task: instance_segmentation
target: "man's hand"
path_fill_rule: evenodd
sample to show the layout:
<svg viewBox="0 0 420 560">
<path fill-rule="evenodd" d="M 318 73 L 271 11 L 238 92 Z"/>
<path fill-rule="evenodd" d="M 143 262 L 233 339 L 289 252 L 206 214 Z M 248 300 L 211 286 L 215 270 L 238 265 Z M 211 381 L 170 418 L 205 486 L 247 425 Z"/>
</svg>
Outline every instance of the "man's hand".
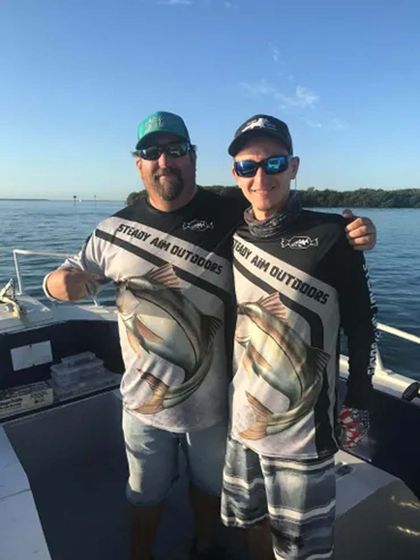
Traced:
<svg viewBox="0 0 420 560">
<path fill-rule="evenodd" d="M 353 220 L 346 226 L 346 234 L 349 242 L 355 250 L 360 250 L 364 251 L 372 249 L 376 244 L 376 228 L 373 222 L 367 217 L 355 217 L 350 209 L 345 209 L 343 212 L 343 216 L 347 219 Z"/>
<path fill-rule="evenodd" d="M 341 410 L 338 416 L 338 424 L 340 432 L 339 439 L 342 448 L 346 450 L 350 450 L 358 445 L 363 438 L 367 435 L 369 428 L 369 411 L 355 408 L 344 405 Z"/>
<path fill-rule="evenodd" d="M 87 297 L 96 291 L 95 287 L 100 280 L 104 280 L 102 276 L 74 268 L 59 268 L 50 274 L 47 278 L 45 286 L 49 295 L 57 299 L 64 301 L 75 301 Z"/>
</svg>

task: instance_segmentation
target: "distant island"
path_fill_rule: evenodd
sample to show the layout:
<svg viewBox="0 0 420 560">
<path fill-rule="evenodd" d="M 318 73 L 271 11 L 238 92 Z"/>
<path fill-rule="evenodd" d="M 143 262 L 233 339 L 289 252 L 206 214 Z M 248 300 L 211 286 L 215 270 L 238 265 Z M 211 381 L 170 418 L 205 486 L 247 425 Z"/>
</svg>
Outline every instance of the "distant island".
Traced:
<svg viewBox="0 0 420 560">
<path fill-rule="evenodd" d="M 63 202 L 75 204 L 79 204 L 85 202 L 89 203 L 92 202 L 96 203 L 100 203 L 119 202 L 117 203 L 123 202 L 122 199 L 118 200 L 112 199 L 80 199 L 74 200 L 73 198 L 63 199 L 36 198 L 0 198 L 0 202 L 2 201 L 25 202 Z"/>
<path fill-rule="evenodd" d="M 0 198 L 0 201 L 26 201 L 24 202 L 28 201 L 32 202 L 37 201 L 47 201 L 50 199 L 40 198 Z"/>
<path fill-rule="evenodd" d="M 389 190 L 364 188 L 350 191 L 338 191 L 327 189 L 319 190 L 313 187 L 303 190 L 299 190 L 299 195 L 304 207 L 308 208 L 319 207 L 341 207 L 364 208 L 420 208 L 420 189 L 416 188 L 410 189 Z M 135 192 L 129 194 L 126 200 L 127 205 L 133 204 L 140 198 L 146 196 L 146 190 Z M 217 185 L 203 187 L 223 194 L 228 189 L 238 189 L 235 186 L 229 187 Z"/>
</svg>

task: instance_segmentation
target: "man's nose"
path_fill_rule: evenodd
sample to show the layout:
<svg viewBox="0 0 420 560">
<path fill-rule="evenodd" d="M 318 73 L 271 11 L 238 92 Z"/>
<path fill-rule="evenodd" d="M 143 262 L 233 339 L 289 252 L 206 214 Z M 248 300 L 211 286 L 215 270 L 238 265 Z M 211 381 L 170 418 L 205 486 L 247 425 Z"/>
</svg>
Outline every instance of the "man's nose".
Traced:
<svg viewBox="0 0 420 560">
<path fill-rule="evenodd" d="M 254 177 L 254 184 L 265 185 L 269 182 L 269 176 L 267 175 L 262 167 L 258 167 L 256 174 Z"/>
<path fill-rule="evenodd" d="M 172 158 L 169 156 L 163 151 L 160 156 L 159 155 L 158 162 L 160 167 L 166 167 L 170 166 Z"/>
</svg>

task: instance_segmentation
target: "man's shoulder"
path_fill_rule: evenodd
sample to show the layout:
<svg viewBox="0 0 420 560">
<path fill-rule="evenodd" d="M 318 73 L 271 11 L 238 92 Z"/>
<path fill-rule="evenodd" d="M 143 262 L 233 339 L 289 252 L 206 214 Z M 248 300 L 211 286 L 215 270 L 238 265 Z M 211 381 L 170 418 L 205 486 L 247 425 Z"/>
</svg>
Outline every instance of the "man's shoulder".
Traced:
<svg viewBox="0 0 420 560">
<path fill-rule="evenodd" d="M 239 189 L 235 187 L 222 187 L 219 189 L 200 187 L 200 202 L 211 209 L 216 210 L 219 215 L 224 217 L 229 223 L 238 224 L 242 219 L 244 209 L 246 208 L 248 204 Z"/>
<path fill-rule="evenodd" d="M 143 213 L 141 209 L 141 200 L 132 205 L 129 205 L 119 210 L 113 214 L 102 219 L 96 226 L 92 233 L 89 237 L 97 237 L 101 231 L 110 233 L 115 231 L 119 224 L 126 222 L 136 222 L 138 223 L 142 221 L 141 217 Z"/>
<path fill-rule="evenodd" d="M 347 220 L 338 214 L 306 210 L 302 210 L 296 220 L 284 230 L 279 233 L 273 234 L 272 238 L 276 238 L 280 235 L 283 235 L 292 231 L 305 229 L 318 229 L 324 231 L 328 231 L 343 232 Z M 250 234 L 248 224 L 243 223 L 236 229 L 236 235 L 245 238 L 256 239 Z M 269 239 L 272 237 L 268 237 L 264 239 Z"/>
<path fill-rule="evenodd" d="M 240 206 L 245 206 L 249 205 L 244 198 L 240 189 L 236 187 L 224 187 L 200 187 L 200 192 L 210 200 L 214 200 L 215 204 L 222 204 L 231 203 L 236 204 Z"/>
<path fill-rule="evenodd" d="M 133 219 L 137 218 L 144 213 L 145 202 L 145 198 L 141 198 L 134 203 L 126 206 L 121 209 L 112 215 L 110 218 Z"/>
<path fill-rule="evenodd" d="M 119 220 L 130 220 L 137 221 L 144 213 L 144 200 L 142 199 L 137 201 L 133 204 L 130 204 L 122 208 L 113 214 L 105 218 L 99 222 L 98 227 L 104 226 L 105 224 Z"/>
<path fill-rule="evenodd" d="M 332 247 L 334 246 L 341 247 L 342 244 L 348 245 L 345 235 L 345 228 L 347 221 L 344 217 L 338 214 L 334 213 L 309 210 L 303 210 L 297 220 L 296 227 L 302 231 L 310 231 L 314 235 L 318 236 L 319 240 L 323 240 L 323 245 Z"/>
<path fill-rule="evenodd" d="M 342 227 L 346 222 L 345 218 L 339 214 L 314 210 L 309 210 L 303 209 L 300 216 L 303 221 L 305 221 L 322 224 L 336 224 Z"/>
<path fill-rule="evenodd" d="M 302 210 L 298 219 L 297 222 L 298 227 L 317 228 L 324 231 L 336 232 L 337 234 L 344 231 L 344 229 L 347 223 L 346 219 L 341 215 L 334 213 L 325 212 L 309 210 Z"/>
</svg>

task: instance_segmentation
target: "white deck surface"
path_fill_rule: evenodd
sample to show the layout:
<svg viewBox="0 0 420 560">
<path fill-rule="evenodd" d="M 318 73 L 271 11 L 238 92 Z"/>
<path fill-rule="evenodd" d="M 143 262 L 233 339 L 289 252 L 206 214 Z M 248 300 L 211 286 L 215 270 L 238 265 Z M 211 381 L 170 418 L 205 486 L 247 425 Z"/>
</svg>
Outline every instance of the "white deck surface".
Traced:
<svg viewBox="0 0 420 560">
<path fill-rule="evenodd" d="M 27 477 L 3 429 L 0 428 L 0 524 L 2 531 L 2 537 L 0 541 L 0 560 L 51 560 L 41 525 Z"/>
</svg>

